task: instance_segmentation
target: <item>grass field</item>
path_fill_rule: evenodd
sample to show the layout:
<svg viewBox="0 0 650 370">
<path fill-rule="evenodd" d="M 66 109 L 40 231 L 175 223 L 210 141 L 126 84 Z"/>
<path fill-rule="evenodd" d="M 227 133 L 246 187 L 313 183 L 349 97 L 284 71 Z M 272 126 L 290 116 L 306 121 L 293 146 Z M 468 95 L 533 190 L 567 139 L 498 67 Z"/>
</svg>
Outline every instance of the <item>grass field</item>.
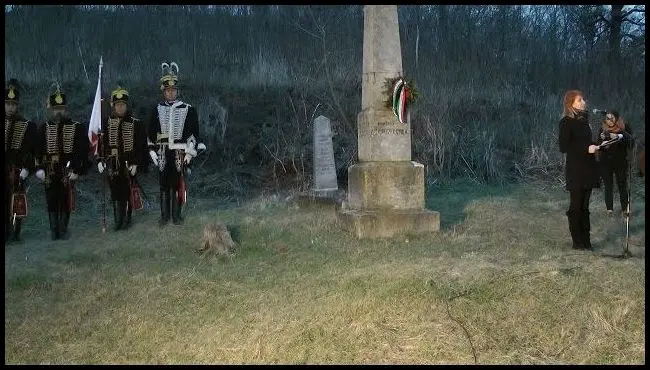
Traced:
<svg viewBox="0 0 650 370">
<path fill-rule="evenodd" d="M 538 184 L 492 187 L 467 183 L 430 187 L 428 208 L 441 212 L 441 231 L 435 234 L 359 241 L 341 230 L 331 209 L 299 206 L 283 196 L 262 196 L 238 203 L 189 198 L 183 226 L 157 227 L 159 209 L 155 201 L 151 209 L 137 213 L 131 231 L 101 234 L 95 185 L 89 179 L 79 182 L 79 201 L 84 207 L 72 216 L 69 241 L 50 241 L 41 184 L 34 184 L 30 191 L 30 216 L 23 229 L 24 242 L 5 246 L 5 364 L 278 364 L 645 364 L 645 189 L 639 178 L 634 180 L 630 234 L 632 258 L 614 259 L 603 254 L 620 254 L 624 249 L 625 221 L 605 217 L 602 190 L 595 190 L 591 203 L 594 252 L 572 251 L 566 217 L 568 194 L 557 186 Z M 218 218 L 227 223 L 240 248 L 233 259 L 197 255 L 204 222 Z M 155 179 L 150 174 L 142 179 L 149 196 L 155 195 Z"/>
</svg>

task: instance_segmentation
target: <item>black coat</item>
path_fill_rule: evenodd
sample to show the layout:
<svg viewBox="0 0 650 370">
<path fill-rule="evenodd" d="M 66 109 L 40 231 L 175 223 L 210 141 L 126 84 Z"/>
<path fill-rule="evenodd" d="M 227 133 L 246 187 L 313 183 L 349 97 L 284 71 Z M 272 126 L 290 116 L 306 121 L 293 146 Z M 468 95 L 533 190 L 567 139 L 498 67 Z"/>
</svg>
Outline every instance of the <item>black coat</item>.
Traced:
<svg viewBox="0 0 650 370">
<path fill-rule="evenodd" d="M 5 138 L 5 167 L 7 170 L 9 165 L 25 168 L 33 173 L 35 169 L 35 165 L 34 161 L 36 156 L 37 144 L 37 127 L 35 122 L 31 122 L 19 115 L 9 119 L 5 118 L 5 124 L 10 126 L 5 128 L 7 135 Z M 5 169 L 5 174 L 8 172 Z"/>
<path fill-rule="evenodd" d="M 108 119 L 102 122 L 102 139 L 100 154 L 102 158 L 106 158 L 110 157 L 113 150 L 117 151 L 121 164 L 126 166 L 127 161 L 129 165 L 138 165 L 138 171 L 148 166 L 149 158 L 147 142 L 147 134 L 145 124 L 140 120 L 127 113 L 126 117 L 121 119 L 114 115 L 110 115 Z M 118 135 L 116 145 L 112 146 L 110 142 L 111 141 L 109 123 L 116 120 L 118 123 Z M 125 151 L 125 141 L 131 141 L 133 146 L 130 151 Z M 125 126 L 133 125 L 133 132 L 124 132 Z"/>
<path fill-rule="evenodd" d="M 588 149 L 589 145 L 595 144 L 592 139 L 592 132 L 588 122 L 588 118 L 585 113 L 574 118 L 568 117 L 563 117 L 559 124 L 559 147 L 561 152 L 566 154 L 565 178 L 567 190 L 590 189 L 599 186 L 599 179 L 595 155 L 588 153 Z"/>
<path fill-rule="evenodd" d="M 616 166 L 622 166 L 627 168 L 628 164 L 627 160 L 628 150 L 633 145 L 632 130 L 626 123 L 625 129 L 618 132 L 623 135 L 623 139 L 601 149 L 599 155 L 601 166 L 608 168 L 612 168 Z M 598 137 L 597 143 L 599 144 L 609 139 L 609 131 L 604 130 L 601 126 Z M 600 136 L 603 132 L 606 136 L 604 141 Z"/>
<path fill-rule="evenodd" d="M 87 128 L 82 124 L 67 117 L 65 117 L 59 124 L 48 121 L 39 126 L 37 136 L 37 169 L 44 169 L 47 173 L 47 166 L 44 164 L 51 160 L 51 155 L 55 154 L 59 156 L 58 164 L 55 167 L 55 171 L 60 172 L 69 160 L 71 162 L 71 170 L 78 175 L 83 174 L 86 170 L 89 147 L 87 132 Z M 47 153 L 47 126 L 56 125 L 59 132 L 58 137 L 58 142 L 56 146 L 55 153 Z M 63 137 L 63 132 L 69 130 L 73 133 L 69 143 Z M 65 148 L 69 146 L 70 152 L 67 154 Z"/>
</svg>

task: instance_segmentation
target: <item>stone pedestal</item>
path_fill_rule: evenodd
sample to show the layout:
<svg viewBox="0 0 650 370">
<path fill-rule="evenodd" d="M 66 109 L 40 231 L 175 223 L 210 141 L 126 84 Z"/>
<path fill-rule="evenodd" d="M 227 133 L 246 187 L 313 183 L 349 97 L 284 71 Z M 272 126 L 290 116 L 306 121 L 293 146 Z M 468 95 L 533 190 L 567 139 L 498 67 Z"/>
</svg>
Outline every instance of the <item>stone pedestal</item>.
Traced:
<svg viewBox="0 0 650 370">
<path fill-rule="evenodd" d="M 414 209 L 412 210 L 345 210 L 338 212 L 338 219 L 340 224 L 359 239 L 386 238 L 401 235 L 407 235 L 425 233 L 438 231 L 440 227 L 440 216 L 438 212 L 421 209 Z"/>
<path fill-rule="evenodd" d="M 339 214 L 339 219 L 343 227 L 360 238 L 389 237 L 402 234 L 439 231 L 440 221 L 439 213 L 425 209 L 424 173 L 424 165 L 411 161 L 383 161 L 381 162 L 362 162 L 351 166 L 348 170 L 348 197 Z"/>
</svg>

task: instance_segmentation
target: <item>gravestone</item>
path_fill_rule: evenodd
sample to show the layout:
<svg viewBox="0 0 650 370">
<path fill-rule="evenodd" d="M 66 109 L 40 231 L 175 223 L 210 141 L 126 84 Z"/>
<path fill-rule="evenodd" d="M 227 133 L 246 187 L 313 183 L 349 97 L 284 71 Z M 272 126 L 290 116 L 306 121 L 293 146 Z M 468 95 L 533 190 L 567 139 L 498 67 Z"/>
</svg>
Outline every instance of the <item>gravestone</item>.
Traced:
<svg viewBox="0 0 650 370">
<path fill-rule="evenodd" d="M 397 235 L 438 231 L 440 227 L 440 217 L 438 212 L 425 209 L 424 166 L 411 160 L 411 122 L 401 123 L 391 110 L 384 105 L 385 98 L 384 86 L 386 79 L 402 76 L 402 62 L 397 9 L 396 5 L 365 5 L 364 11 L 363 64 L 362 87 L 362 111 L 357 115 L 358 131 L 358 163 L 348 168 L 348 189 L 347 200 L 338 214 L 342 226 L 360 238 L 391 237 Z"/>
<path fill-rule="evenodd" d="M 333 146 L 331 124 L 329 119 L 321 115 L 314 120 L 313 125 L 313 182 L 309 191 L 299 194 L 296 200 L 298 205 L 303 208 L 310 208 L 319 212 L 331 214 L 332 217 L 336 217 L 336 213 L 340 208 L 343 198 L 343 192 L 338 188 Z"/>
<path fill-rule="evenodd" d="M 331 124 L 328 118 L 321 115 L 314 120 L 313 135 L 313 183 L 312 190 L 316 196 L 333 196 L 338 190 L 336 171 L 332 138 Z"/>
</svg>

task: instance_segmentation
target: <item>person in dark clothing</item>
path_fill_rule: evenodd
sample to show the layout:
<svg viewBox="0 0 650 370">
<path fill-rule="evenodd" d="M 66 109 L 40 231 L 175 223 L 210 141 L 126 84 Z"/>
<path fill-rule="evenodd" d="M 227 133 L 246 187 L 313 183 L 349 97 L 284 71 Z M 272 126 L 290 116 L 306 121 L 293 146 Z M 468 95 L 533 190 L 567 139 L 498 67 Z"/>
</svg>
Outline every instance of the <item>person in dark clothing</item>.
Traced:
<svg viewBox="0 0 650 370">
<path fill-rule="evenodd" d="M 186 198 L 185 177 L 190 161 L 206 148 L 199 138 L 198 114 L 196 108 L 178 99 L 178 67 L 176 63 L 162 63 L 162 73 L 160 89 L 165 99 L 156 105 L 151 113 L 148 129 L 148 138 L 149 152 L 152 161 L 159 169 L 161 217 L 159 223 L 161 227 L 167 224 L 171 214 L 172 222 L 177 225 L 183 223 L 181 210 Z"/>
<path fill-rule="evenodd" d="M 608 140 L 617 139 L 619 134 L 623 136 L 619 140 L 610 145 L 601 147 L 599 154 L 599 161 L 601 174 L 605 189 L 605 203 L 608 215 L 613 215 L 613 181 L 615 176 L 618 190 L 622 215 L 626 216 L 628 201 L 628 185 L 627 180 L 629 163 L 628 158 L 629 149 L 633 146 L 632 131 L 629 125 L 626 125 L 623 119 L 616 110 L 609 110 L 606 114 L 602 125 L 599 131 L 597 143 L 599 145 Z"/>
<path fill-rule="evenodd" d="M 132 116 L 128 108 L 129 92 L 119 86 L 111 95 L 111 104 L 113 111 L 109 118 L 103 123 L 101 143 L 99 152 L 100 160 L 97 165 L 100 175 L 107 169 L 114 214 L 115 230 L 126 229 L 131 226 L 133 208 L 138 206 L 136 200 L 131 198 L 133 187 L 137 187 L 135 177 L 137 172 L 140 167 L 143 154 L 147 155 L 148 151 L 146 129 L 140 120 Z"/>
<path fill-rule="evenodd" d="M 49 119 L 38 128 L 38 144 L 36 166 L 36 175 L 45 185 L 46 199 L 52 240 L 69 238 L 68 227 L 71 212 L 76 208 L 74 184 L 86 166 L 88 150 L 88 140 L 87 133 L 82 124 L 69 118 L 66 111 L 67 103 L 67 97 L 58 86 L 56 90 L 47 100 Z"/>
<path fill-rule="evenodd" d="M 20 91 L 17 80 L 11 79 L 5 91 L 5 205 L 5 243 L 9 241 L 20 241 L 20 235 L 23 217 L 27 216 L 27 198 L 25 180 L 34 170 L 34 155 L 36 136 L 36 125 L 23 117 L 19 112 Z"/>
<path fill-rule="evenodd" d="M 592 139 L 592 132 L 588 122 L 588 114 L 582 92 L 578 90 L 570 90 L 565 93 L 563 101 L 563 116 L 559 123 L 559 147 L 561 152 L 566 154 L 565 173 L 566 187 L 570 195 L 570 204 L 567 213 L 569 227 L 574 249 L 581 249 L 592 250 L 590 238 L 590 225 L 589 202 L 592 190 L 599 185 L 599 179 L 595 154 L 599 149 Z"/>
</svg>

